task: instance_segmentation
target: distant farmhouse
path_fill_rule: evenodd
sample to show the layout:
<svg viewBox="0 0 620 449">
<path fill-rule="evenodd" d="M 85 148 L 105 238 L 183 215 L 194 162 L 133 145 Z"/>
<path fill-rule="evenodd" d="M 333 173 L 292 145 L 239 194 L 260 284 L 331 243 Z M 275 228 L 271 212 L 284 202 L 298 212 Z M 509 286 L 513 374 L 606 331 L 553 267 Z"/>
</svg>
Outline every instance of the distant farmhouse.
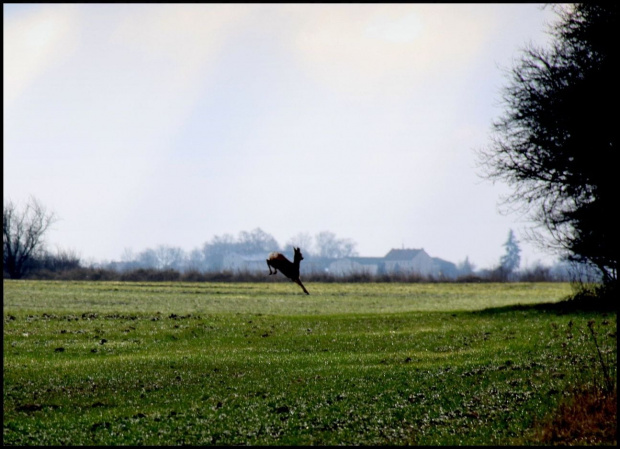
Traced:
<svg viewBox="0 0 620 449">
<path fill-rule="evenodd" d="M 224 255 L 222 261 L 222 267 L 224 271 L 241 272 L 249 272 L 266 271 L 268 267 L 266 264 L 267 255 L 265 254 L 242 255 L 235 253 L 229 253 Z"/>
<path fill-rule="evenodd" d="M 310 274 L 327 273 L 337 276 L 346 276 L 360 274 L 373 275 L 417 275 L 439 279 L 444 278 L 457 278 L 457 268 L 455 264 L 441 259 L 431 257 L 422 249 L 392 249 L 383 257 L 349 257 L 337 259 L 328 258 L 306 257 L 301 265 L 302 274 Z M 267 270 L 266 254 L 242 255 L 232 253 L 224 256 L 222 265 L 224 270 L 236 272 L 254 272 Z"/>
</svg>

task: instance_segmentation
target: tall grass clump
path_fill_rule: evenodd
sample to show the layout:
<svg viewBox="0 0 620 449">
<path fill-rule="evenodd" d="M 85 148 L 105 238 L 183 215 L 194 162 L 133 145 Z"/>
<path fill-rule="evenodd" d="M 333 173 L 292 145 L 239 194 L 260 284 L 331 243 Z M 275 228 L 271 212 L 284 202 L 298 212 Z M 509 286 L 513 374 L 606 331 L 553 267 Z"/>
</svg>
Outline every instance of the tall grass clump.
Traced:
<svg viewBox="0 0 620 449">
<path fill-rule="evenodd" d="M 565 357 L 570 359 L 577 369 L 582 370 L 586 375 L 585 380 L 574 386 L 567 392 L 567 396 L 552 413 L 536 426 L 533 440 L 542 444 L 563 445 L 617 445 L 617 330 L 608 319 L 603 319 L 597 329 L 596 320 L 589 320 L 586 325 L 587 329 L 576 329 L 572 321 L 568 322 L 562 345 Z M 575 350 L 576 340 L 587 341 L 590 345 L 590 353 L 584 360 Z"/>
</svg>

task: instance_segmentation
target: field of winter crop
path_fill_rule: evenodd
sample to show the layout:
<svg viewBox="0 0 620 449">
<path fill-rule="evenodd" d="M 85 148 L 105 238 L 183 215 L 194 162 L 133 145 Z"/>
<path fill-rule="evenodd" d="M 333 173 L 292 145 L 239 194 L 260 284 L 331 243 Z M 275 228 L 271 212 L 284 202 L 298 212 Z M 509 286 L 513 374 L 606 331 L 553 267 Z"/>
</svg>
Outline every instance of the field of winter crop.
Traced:
<svg viewBox="0 0 620 449">
<path fill-rule="evenodd" d="M 149 283 L 4 281 L 4 445 L 234 445 L 346 445 L 411 444 L 426 445 L 537 444 L 538 429 L 573 391 L 603 382 L 601 360 L 611 370 L 616 370 L 616 314 L 562 311 L 556 304 L 572 292 L 568 283 L 528 284 L 368 284 L 308 283 L 309 297 L 293 283 Z"/>
</svg>

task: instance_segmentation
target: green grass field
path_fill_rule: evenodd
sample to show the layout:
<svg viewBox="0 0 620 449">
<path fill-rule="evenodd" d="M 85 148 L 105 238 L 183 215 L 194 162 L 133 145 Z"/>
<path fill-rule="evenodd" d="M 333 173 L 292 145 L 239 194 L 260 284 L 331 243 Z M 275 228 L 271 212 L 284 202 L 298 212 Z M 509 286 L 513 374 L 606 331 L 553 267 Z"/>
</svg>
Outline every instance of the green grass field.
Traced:
<svg viewBox="0 0 620 449">
<path fill-rule="evenodd" d="M 537 444 L 533 432 L 571 392 L 602 381 L 598 352 L 586 323 L 593 320 L 603 360 L 616 370 L 617 315 L 591 312 L 565 312 L 553 305 L 571 293 L 569 284 L 308 284 L 309 297 L 291 283 L 147 283 L 4 281 L 4 445 L 236 445 L 339 445 L 416 444 L 420 445 Z"/>
</svg>

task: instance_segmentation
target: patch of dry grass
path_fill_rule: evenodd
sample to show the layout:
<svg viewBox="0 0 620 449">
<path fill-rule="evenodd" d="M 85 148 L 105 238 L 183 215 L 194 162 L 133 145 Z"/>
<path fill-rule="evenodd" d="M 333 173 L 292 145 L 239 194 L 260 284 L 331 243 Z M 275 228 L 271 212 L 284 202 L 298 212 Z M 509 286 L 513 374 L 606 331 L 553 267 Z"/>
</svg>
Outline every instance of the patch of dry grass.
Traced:
<svg viewBox="0 0 620 449">
<path fill-rule="evenodd" d="M 566 401 L 561 404 L 553 415 L 545 422 L 538 426 L 535 439 L 541 444 L 562 445 L 617 445 L 617 392 L 606 393 L 601 389 L 577 392 Z"/>
</svg>

